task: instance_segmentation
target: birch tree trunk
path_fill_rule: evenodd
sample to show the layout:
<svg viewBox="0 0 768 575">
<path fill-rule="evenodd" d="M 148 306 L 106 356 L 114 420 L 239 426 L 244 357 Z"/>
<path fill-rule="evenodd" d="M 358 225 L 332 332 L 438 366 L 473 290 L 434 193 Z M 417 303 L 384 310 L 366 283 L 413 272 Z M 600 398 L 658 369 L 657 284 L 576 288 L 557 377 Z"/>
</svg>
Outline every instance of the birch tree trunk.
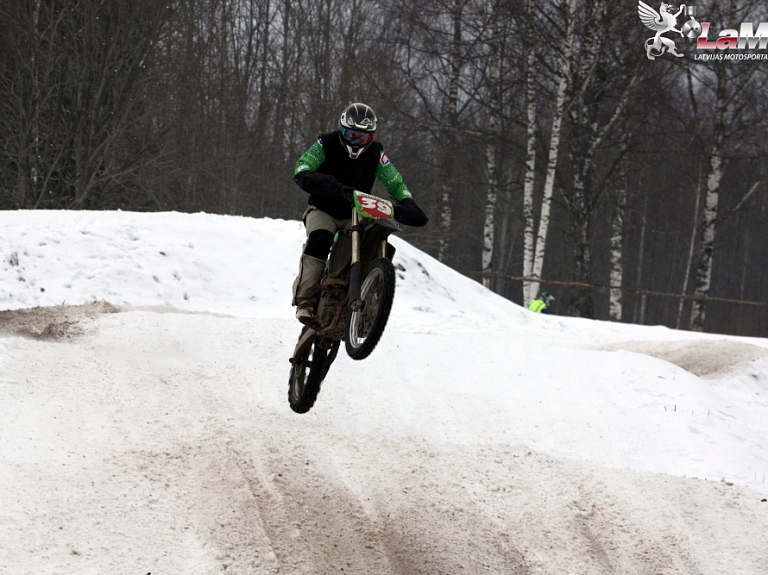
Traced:
<svg viewBox="0 0 768 575">
<path fill-rule="evenodd" d="M 573 198 L 570 202 L 571 218 L 575 233 L 574 246 L 574 276 L 577 282 L 590 283 L 592 270 L 590 229 L 591 211 L 586 195 L 586 179 L 591 168 L 592 158 L 585 158 L 581 167 L 574 175 L 572 194 Z M 578 316 L 590 318 L 594 317 L 594 309 L 591 288 L 578 286 L 572 292 L 570 307 L 576 312 Z"/>
<path fill-rule="evenodd" d="M 711 285 L 713 258 L 719 202 L 719 195 L 720 183 L 725 167 L 723 152 L 725 133 L 725 113 L 727 106 L 727 79 L 725 66 L 721 63 L 715 66 L 717 77 L 715 119 L 713 127 L 712 145 L 709 152 L 709 166 L 705 202 L 704 219 L 701 226 L 701 241 L 696 278 L 695 296 L 707 296 Z M 690 327 L 693 331 L 703 331 L 706 314 L 706 302 L 701 299 L 694 299 L 691 312 Z"/>
<path fill-rule="evenodd" d="M 643 213 L 642 212 L 641 226 L 637 264 L 636 282 L 638 287 L 642 285 L 643 278 L 645 237 L 646 233 L 649 197 L 649 191 L 645 190 Z M 647 297 L 644 292 L 640 298 L 640 303 L 635 305 L 633 323 L 644 325 L 645 319 L 645 313 Z M 638 186 L 639 190 L 643 191 L 642 182 L 642 173 Z"/>
<path fill-rule="evenodd" d="M 547 236 L 549 227 L 551 207 L 561 136 L 561 130 L 565 109 L 566 96 L 569 85 L 571 62 L 572 62 L 578 0 L 570 0 L 561 68 L 561 74 L 556 95 L 547 166 L 538 230 L 535 243 L 533 264 L 529 278 L 541 278 L 545 254 Z M 539 292 L 539 282 L 530 284 L 529 291 L 529 301 L 535 299 Z"/>
<path fill-rule="evenodd" d="M 688 285 L 695 247 L 698 224 L 698 215 L 701 197 L 701 169 L 699 169 L 699 175 L 697 181 L 697 186 L 694 211 L 694 217 L 689 248 L 686 265 L 683 284 L 681 290 L 681 295 L 683 296 L 687 293 Z M 684 308 L 685 298 L 681 297 L 678 304 L 678 313 L 676 323 L 676 329 L 680 329 L 682 321 L 683 312 Z"/>
<path fill-rule="evenodd" d="M 574 256 L 575 280 L 583 284 L 592 283 L 592 274 L 591 244 L 593 211 L 599 194 L 590 193 L 589 188 L 597 151 L 607 138 L 613 127 L 619 123 L 631 99 L 638 76 L 637 69 L 629 79 L 621 95 L 616 98 L 617 103 L 609 120 L 600 126 L 597 105 L 588 106 L 581 114 L 581 123 L 588 135 L 584 142 L 586 149 L 581 148 L 571 155 L 574 172 L 572 195 L 569 205 L 571 218 L 575 233 Z M 581 317 L 594 318 L 594 303 L 591 288 L 578 286 L 573 291 L 571 306 Z M 572 115 L 575 126 L 578 122 L 575 111 Z"/>
<path fill-rule="evenodd" d="M 451 192 L 454 158 L 458 125 L 458 93 L 461 68 L 462 22 L 462 16 L 464 0 L 455 0 L 453 13 L 451 15 L 453 26 L 453 37 L 451 47 L 451 70 L 449 80 L 449 89 L 447 105 L 448 134 L 444 141 L 443 161 L 444 161 L 440 219 L 441 233 L 438 252 L 438 260 L 444 262 L 448 255 L 450 244 L 450 236 L 452 229 Z"/>
<path fill-rule="evenodd" d="M 614 287 L 610 288 L 609 303 L 609 318 L 613 321 L 622 321 L 623 317 L 622 292 L 621 288 L 623 280 L 623 267 L 624 225 L 627 203 L 627 180 L 625 164 L 622 162 L 615 192 L 615 203 L 612 220 L 612 230 L 610 242 L 610 270 L 610 285 Z"/>
<path fill-rule="evenodd" d="M 486 150 L 488 178 L 488 188 L 486 197 L 483 239 L 482 268 L 483 274 L 493 272 L 494 225 L 494 220 L 497 197 L 498 180 L 497 157 L 496 142 L 489 142 Z M 497 128 L 497 119 L 492 114 L 489 126 L 494 132 Z M 483 275 L 483 285 L 487 288 L 491 289 L 491 278 Z"/>
<path fill-rule="evenodd" d="M 535 244 L 534 211 L 535 170 L 536 158 L 536 90 L 535 77 L 536 51 L 534 41 L 534 0 L 528 0 L 527 7 L 528 24 L 526 37 L 527 55 L 526 80 L 526 98 L 527 102 L 526 127 L 526 155 L 523 204 L 524 240 L 523 277 L 531 277 L 533 266 Z M 531 295 L 532 282 L 523 282 L 523 304 L 526 308 L 532 300 Z"/>
<path fill-rule="evenodd" d="M 498 14 L 496 6 L 492 6 L 491 37 L 489 44 L 490 69 L 489 86 L 489 136 L 486 148 L 487 190 L 486 196 L 483 238 L 482 267 L 484 287 L 491 289 L 493 279 L 485 275 L 493 271 L 494 232 L 496 207 L 498 190 L 498 134 L 500 107 L 500 96 L 499 91 L 500 69 L 499 54 L 500 31 L 498 27 Z"/>
</svg>

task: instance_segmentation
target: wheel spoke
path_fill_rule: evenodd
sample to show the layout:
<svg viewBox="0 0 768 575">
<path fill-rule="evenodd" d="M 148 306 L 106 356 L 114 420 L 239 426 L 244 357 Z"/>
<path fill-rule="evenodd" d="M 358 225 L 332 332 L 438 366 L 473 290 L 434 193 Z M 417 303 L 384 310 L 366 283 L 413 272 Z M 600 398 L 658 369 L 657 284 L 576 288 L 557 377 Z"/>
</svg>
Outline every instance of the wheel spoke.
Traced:
<svg viewBox="0 0 768 575">
<path fill-rule="evenodd" d="M 368 356 L 378 342 L 388 319 L 394 293 L 395 276 L 393 267 L 390 261 L 383 258 L 370 263 L 365 273 L 361 288 L 361 298 L 363 302 L 363 309 L 358 311 L 351 311 L 348 319 L 346 348 L 349 355 L 354 359 L 362 359 Z"/>
<path fill-rule="evenodd" d="M 327 371 L 327 365 L 325 365 L 326 351 L 320 348 L 317 341 L 308 342 L 300 356 L 296 358 L 292 367 L 289 379 L 288 397 L 291 408 L 298 413 L 306 413 L 313 405 L 318 393 L 323 379 Z M 304 335 L 306 327 L 300 337 Z"/>
</svg>

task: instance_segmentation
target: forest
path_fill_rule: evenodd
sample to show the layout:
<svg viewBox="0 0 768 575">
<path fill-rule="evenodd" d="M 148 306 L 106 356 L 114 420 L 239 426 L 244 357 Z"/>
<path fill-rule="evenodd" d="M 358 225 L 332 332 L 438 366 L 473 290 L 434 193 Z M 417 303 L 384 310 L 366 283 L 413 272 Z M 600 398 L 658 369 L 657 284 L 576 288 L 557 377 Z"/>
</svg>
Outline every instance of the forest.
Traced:
<svg viewBox="0 0 768 575">
<path fill-rule="evenodd" d="M 300 219 L 307 197 L 293 182 L 294 163 L 321 133 L 336 129 L 342 108 L 355 101 L 369 104 L 380 118 L 377 136 L 431 222 L 423 229 L 403 229 L 403 237 L 439 260 L 516 303 L 526 305 L 544 290 L 555 296 L 552 314 L 751 336 L 768 337 L 768 138 L 768 4 L 757 0 L 704 0 L 692 7 L 626 0 L 221 0 L 0 0 L 0 210 L 45 209 L 208 212 L 253 217 Z M 237 249 L 260 251 L 268 246 L 252 245 Z"/>
</svg>

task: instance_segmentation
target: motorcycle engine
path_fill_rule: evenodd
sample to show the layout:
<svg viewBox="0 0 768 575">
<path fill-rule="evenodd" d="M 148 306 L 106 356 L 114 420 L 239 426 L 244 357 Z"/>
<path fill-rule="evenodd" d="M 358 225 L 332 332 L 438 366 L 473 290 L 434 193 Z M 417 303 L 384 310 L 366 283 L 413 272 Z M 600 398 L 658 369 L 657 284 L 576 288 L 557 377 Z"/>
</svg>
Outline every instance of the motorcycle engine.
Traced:
<svg viewBox="0 0 768 575">
<path fill-rule="evenodd" d="M 326 327 L 331 324 L 345 295 L 345 291 L 336 286 L 322 291 L 316 314 L 318 323 L 322 327 Z"/>
</svg>

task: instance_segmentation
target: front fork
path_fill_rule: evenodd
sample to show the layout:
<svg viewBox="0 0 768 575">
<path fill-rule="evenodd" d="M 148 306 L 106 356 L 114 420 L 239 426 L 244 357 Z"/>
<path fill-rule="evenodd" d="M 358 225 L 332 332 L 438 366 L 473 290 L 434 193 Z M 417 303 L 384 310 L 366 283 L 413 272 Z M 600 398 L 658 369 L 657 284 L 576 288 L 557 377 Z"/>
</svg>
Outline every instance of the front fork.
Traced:
<svg viewBox="0 0 768 575">
<path fill-rule="evenodd" d="M 360 218 L 356 210 L 353 210 L 352 218 L 351 249 L 351 259 L 350 282 L 349 292 L 350 306 L 353 311 L 361 311 L 363 303 L 361 299 L 361 271 L 360 250 L 362 239 L 362 234 L 360 224 Z M 378 257 L 383 258 L 387 257 L 387 241 L 385 238 L 380 244 Z"/>
<path fill-rule="evenodd" d="M 351 262 L 349 295 L 350 301 L 350 308 L 354 311 L 360 311 L 362 306 L 361 295 L 361 277 L 360 248 L 361 242 L 360 219 L 356 209 L 353 208 L 352 218 L 351 249 Z"/>
</svg>

